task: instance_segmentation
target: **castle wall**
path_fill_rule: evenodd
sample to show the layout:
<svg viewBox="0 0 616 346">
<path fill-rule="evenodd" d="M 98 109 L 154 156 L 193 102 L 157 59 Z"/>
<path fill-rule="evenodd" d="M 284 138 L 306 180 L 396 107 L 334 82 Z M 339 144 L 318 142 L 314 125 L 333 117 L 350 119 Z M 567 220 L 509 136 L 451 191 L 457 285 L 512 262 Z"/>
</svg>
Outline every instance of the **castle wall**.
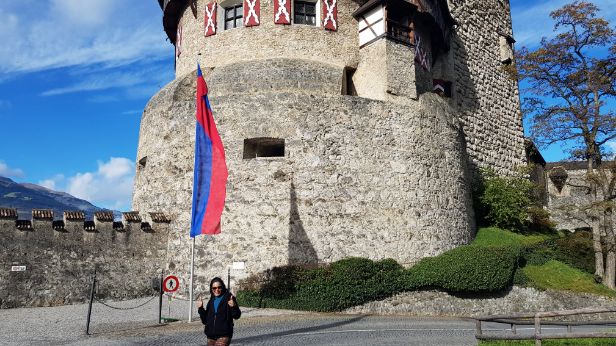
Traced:
<svg viewBox="0 0 616 346">
<path fill-rule="evenodd" d="M 201 62 L 202 67 L 215 67 L 237 62 L 284 57 L 322 62 L 342 66 L 358 66 L 358 37 L 356 20 L 352 16 L 352 12 L 359 6 L 350 0 L 338 0 L 338 31 L 328 31 L 319 26 L 301 25 L 302 24 L 286 25 L 274 24 L 274 2 L 279 0 L 261 0 L 260 12 L 261 16 L 260 25 L 223 30 L 223 24 L 225 2 L 220 0 L 217 13 L 218 23 L 217 34 L 205 38 L 204 31 L 204 9 L 209 0 L 197 0 L 196 5 L 196 18 L 191 8 L 187 6 L 180 20 L 182 31 L 182 52 L 176 63 L 176 76 L 181 76 L 195 69 L 197 60 Z M 318 6 L 317 11 L 322 11 Z"/>
<path fill-rule="evenodd" d="M 550 213 L 551 220 L 556 223 L 556 228 L 574 231 L 581 229 L 587 229 L 599 227 L 599 220 L 594 225 L 591 217 L 593 212 L 588 210 L 592 204 L 603 200 L 603 196 L 601 188 L 597 189 L 596 194 L 593 194 L 588 181 L 586 162 L 560 162 L 548 163 L 545 169 L 548 201 L 547 206 Z M 603 167 L 605 176 L 608 180 L 612 177 L 609 171 L 610 167 Z M 601 172 L 595 170 L 596 176 L 602 176 Z M 557 176 L 561 176 L 561 180 L 560 184 Z M 609 162 L 604 165 L 610 165 L 613 163 Z"/>
<path fill-rule="evenodd" d="M 467 149 L 473 171 L 477 174 L 477 168 L 491 168 L 500 174 L 511 174 L 520 166 L 525 164 L 524 139 L 517 81 L 512 80 L 506 70 L 503 54 L 513 51 L 506 41 L 513 36 L 511 22 L 509 0 L 448 0 L 450 11 L 457 24 L 452 36 L 451 53 L 435 57 L 430 50 L 426 50 L 432 71 L 426 71 L 413 63 L 414 49 L 383 40 L 370 44 L 360 50 L 357 29 L 357 20 L 351 15 L 364 1 L 339 0 L 337 4 L 338 12 L 338 31 L 328 31 L 319 26 L 274 24 L 274 0 L 261 0 L 261 25 L 223 30 L 224 1 L 218 5 L 218 26 L 216 35 L 205 37 L 203 16 L 205 5 L 210 1 L 198 0 L 194 12 L 190 6 L 185 9 L 180 19 L 182 30 L 181 53 L 176 63 L 176 76 L 182 76 L 194 70 L 198 60 L 203 67 L 214 68 L 241 61 L 251 61 L 276 58 L 287 58 L 326 63 L 341 67 L 348 66 L 358 69 L 354 78 L 359 96 L 395 102 L 407 101 L 395 95 L 416 99 L 422 93 L 432 91 L 432 78 L 452 81 L 459 118 L 462 122 Z M 422 34 L 423 46 L 430 47 L 430 35 Z M 422 28 L 418 27 L 416 32 L 421 33 Z"/>
<path fill-rule="evenodd" d="M 97 269 L 98 290 L 96 295 L 100 298 L 112 297 L 120 299 L 138 297 L 152 294 L 151 279 L 160 275 L 166 253 L 168 223 L 149 220 L 148 225 L 152 225 L 153 229 L 141 230 L 141 222 L 122 222 L 123 229 L 119 231 L 117 222 L 115 229 L 113 219 L 106 221 L 95 221 L 96 228 L 82 219 L 65 219 L 63 228 L 53 223 L 53 213 L 49 211 L 51 218 L 36 218 L 16 221 L 16 217 L 0 217 L 0 265 L 0 308 L 8 308 L 26 306 L 47 306 L 69 304 L 89 300 L 92 274 Z M 26 266 L 24 271 L 16 271 L 18 267 Z M 29 222 L 31 227 L 23 227 Z"/>
<path fill-rule="evenodd" d="M 514 172 L 517 167 L 525 163 L 524 139 L 517 81 L 512 80 L 505 70 L 501 55 L 502 35 L 512 36 L 509 1 L 501 0 L 449 0 L 451 14 L 458 23 L 454 33 L 452 45 L 454 56 L 455 78 L 454 82 L 455 98 L 463 125 L 467 148 L 472 164 L 476 167 L 490 167 L 500 174 L 508 174 Z"/>
<path fill-rule="evenodd" d="M 261 26 L 221 30 L 223 11 L 219 5 L 217 35 L 204 37 L 203 13 L 206 1 L 197 1 L 195 12 L 188 6 L 181 16 L 182 35 L 180 53 L 176 63 L 176 79 L 151 99 L 144 112 L 141 125 L 133 204 L 138 210 L 170 210 L 171 219 L 165 266 L 186 281 L 189 270 L 189 233 L 194 153 L 194 71 L 197 60 L 202 64 L 210 90 L 210 100 L 227 155 L 229 174 L 227 202 L 222 221 L 223 234 L 196 238 L 196 278 L 198 294 L 213 275 L 226 276 L 227 270 L 237 264 L 232 281 L 277 265 L 331 262 L 351 255 L 377 259 L 390 257 L 409 266 L 425 256 L 434 256 L 471 240 L 474 229 L 469 172 L 481 167 L 491 167 L 501 174 L 512 173 L 525 159 L 517 84 L 505 73 L 507 46 L 511 32 L 508 1 L 450 0 L 452 15 L 458 21 L 449 52 L 429 52 L 431 33 L 419 24 L 414 34 L 420 35 L 428 63 L 417 65 L 413 48 L 382 38 L 359 49 L 356 20 L 351 15 L 361 4 L 346 0 L 338 1 L 338 32 L 327 31 L 319 26 L 273 24 L 273 0 L 261 1 Z M 284 157 L 244 158 L 246 141 L 259 138 L 284 139 Z M 442 98 L 430 92 L 434 78 L 454 82 L 452 99 Z M 345 96 L 345 67 L 358 68 L 352 77 L 358 97 Z"/>
<path fill-rule="evenodd" d="M 374 259 L 393 258 L 403 264 L 411 264 L 426 256 L 433 256 L 470 241 L 474 228 L 463 140 L 454 110 L 441 98 L 433 94 L 426 94 L 413 104 L 398 104 L 333 94 L 328 83 L 313 83 L 311 88 L 290 88 L 284 79 L 277 84 L 257 77 L 262 69 L 249 69 L 248 64 L 238 63 L 214 69 L 207 77 L 212 93 L 210 100 L 226 152 L 229 171 L 226 206 L 222 221 L 222 235 L 196 237 L 196 272 L 197 294 L 215 274 L 225 277 L 227 269 L 235 262 L 243 262 L 246 270 L 232 272 L 233 280 L 277 265 L 331 262 L 351 255 Z M 147 155 L 147 166 L 138 173 L 135 182 L 134 207 L 144 209 L 169 207 L 176 211 L 170 227 L 167 266 L 185 281 L 189 272 L 189 234 L 194 142 L 194 77 L 192 73 L 173 82 L 151 100 L 144 114 L 138 159 Z M 275 59 L 261 63 L 268 64 L 268 75 L 302 74 L 321 70 L 314 80 L 339 81 L 343 70 L 333 65 L 313 64 L 309 66 L 298 60 Z M 243 140 L 260 137 L 285 139 L 285 157 L 243 159 Z M 237 92 L 238 81 L 232 71 L 254 76 L 243 80 L 264 80 L 267 86 L 254 89 L 262 92 Z"/>
</svg>

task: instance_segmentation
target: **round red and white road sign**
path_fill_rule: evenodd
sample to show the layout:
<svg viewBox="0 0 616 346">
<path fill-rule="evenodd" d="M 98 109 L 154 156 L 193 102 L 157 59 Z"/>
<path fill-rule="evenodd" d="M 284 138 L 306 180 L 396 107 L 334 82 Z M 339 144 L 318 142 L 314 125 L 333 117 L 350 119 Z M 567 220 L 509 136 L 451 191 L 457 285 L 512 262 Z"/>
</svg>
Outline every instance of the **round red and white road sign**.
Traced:
<svg viewBox="0 0 616 346">
<path fill-rule="evenodd" d="M 177 291 L 179 287 L 179 280 L 176 276 L 170 275 L 172 276 L 167 276 L 163 281 L 163 291 L 171 293 Z"/>
</svg>

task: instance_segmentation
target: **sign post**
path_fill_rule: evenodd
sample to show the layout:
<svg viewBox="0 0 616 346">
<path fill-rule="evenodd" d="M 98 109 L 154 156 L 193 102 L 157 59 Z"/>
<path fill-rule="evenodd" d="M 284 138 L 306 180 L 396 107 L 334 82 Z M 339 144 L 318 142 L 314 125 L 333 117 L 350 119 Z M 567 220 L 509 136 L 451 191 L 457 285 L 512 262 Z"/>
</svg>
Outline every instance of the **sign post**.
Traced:
<svg viewBox="0 0 616 346">
<path fill-rule="evenodd" d="M 179 280 L 177 276 L 170 275 L 166 277 L 165 277 L 161 284 L 162 288 L 162 291 L 169 293 L 171 293 L 176 292 L 179 288 Z M 171 306 L 170 308 L 172 298 L 173 297 L 169 296 L 168 303 L 168 318 L 172 317 L 171 316 Z M 162 303 L 162 292 L 161 294 L 161 305 Z"/>
</svg>

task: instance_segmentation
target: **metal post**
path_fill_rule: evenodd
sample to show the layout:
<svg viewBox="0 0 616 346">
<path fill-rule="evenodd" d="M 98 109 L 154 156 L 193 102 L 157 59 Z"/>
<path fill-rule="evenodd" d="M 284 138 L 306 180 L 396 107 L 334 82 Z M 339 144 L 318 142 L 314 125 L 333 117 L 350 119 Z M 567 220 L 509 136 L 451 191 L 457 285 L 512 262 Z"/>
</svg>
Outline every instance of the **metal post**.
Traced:
<svg viewBox="0 0 616 346">
<path fill-rule="evenodd" d="M 159 306 L 158 323 L 161 324 L 162 322 L 162 311 L 163 291 L 163 276 L 162 272 L 160 276 L 159 287 Z"/>
<path fill-rule="evenodd" d="M 188 318 L 188 322 L 192 322 L 192 318 L 193 298 L 193 285 L 194 263 L 194 253 L 195 241 L 195 237 L 192 237 L 191 248 L 191 261 L 190 270 L 189 291 L 189 305 Z"/>
<path fill-rule="evenodd" d="M 228 277 L 227 281 L 228 291 L 231 292 L 230 274 L 231 268 L 228 268 Z"/>
<path fill-rule="evenodd" d="M 86 326 L 86 335 L 90 335 L 90 324 L 91 318 L 92 306 L 94 298 L 96 282 L 96 270 L 95 270 L 93 275 L 92 282 L 90 298 L 88 310 Z"/>
</svg>

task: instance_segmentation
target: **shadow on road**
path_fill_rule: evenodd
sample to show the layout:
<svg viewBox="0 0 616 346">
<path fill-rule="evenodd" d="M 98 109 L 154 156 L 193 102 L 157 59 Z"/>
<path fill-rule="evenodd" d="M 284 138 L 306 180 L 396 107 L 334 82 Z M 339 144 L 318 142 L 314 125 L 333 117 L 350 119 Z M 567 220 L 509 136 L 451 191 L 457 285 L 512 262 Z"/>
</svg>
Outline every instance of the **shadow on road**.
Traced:
<svg viewBox="0 0 616 346">
<path fill-rule="evenodd" d="M 233 338 L 233 343 L 248 342 L 253 342 L 264 341 L 273 338 L 283 336 L 291 335 L 301 333 L 312 332 L 326 329 L 333 328 L 356 322 L 372 315 L 362 315 L 347 320 L 325 324 L 312 327 L 293 329 L 281 332 L 266 334 L 240 338 Z"/>
</svg>

